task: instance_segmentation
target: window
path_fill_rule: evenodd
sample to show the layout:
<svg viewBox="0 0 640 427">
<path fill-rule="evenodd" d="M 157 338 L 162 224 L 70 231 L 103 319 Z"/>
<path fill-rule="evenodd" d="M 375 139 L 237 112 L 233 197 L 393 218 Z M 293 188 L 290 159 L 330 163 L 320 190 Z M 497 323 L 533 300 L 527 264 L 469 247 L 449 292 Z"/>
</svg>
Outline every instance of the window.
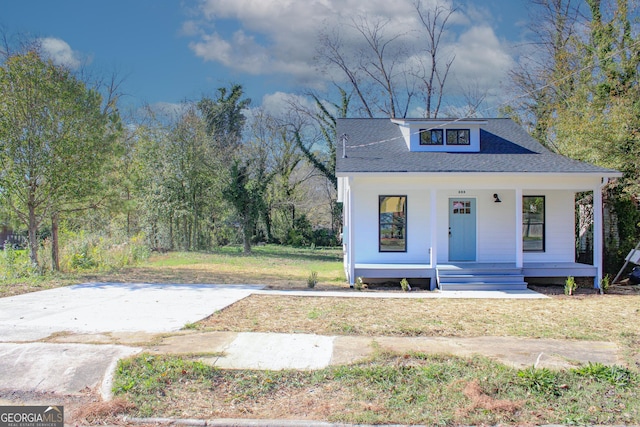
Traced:
<svg viewBox="0 0 640 427">
<path fill-rule="evenodd" d="M 379 252 L 406 252 L 406 218 L 407 196 L 379 196 Z"/>
<path fill-rule="evenodd" d="M 530 252 L 545 252 L 545 196 L 523 196 L 523 250 Z"/>
<path fill-rule="evenodd" d="M 462 201 L 454 200 L 453 203 L 453 209 L 452 214 L 457 215 L 470 215 L 471 213 L 471 201 L 466 200 Z"/>
<path fill-rule="evenodd" d="M 447 145 L 470 145 L 470 129 L 448 129 L 447 132 L 447 142 L 446 140 Z"/>
<path fill-rule="evenodd" d="M 420 129 L 420 145 L 443 145 L 443 129 L 430 129 L 432 130 Z"/>
</svg>

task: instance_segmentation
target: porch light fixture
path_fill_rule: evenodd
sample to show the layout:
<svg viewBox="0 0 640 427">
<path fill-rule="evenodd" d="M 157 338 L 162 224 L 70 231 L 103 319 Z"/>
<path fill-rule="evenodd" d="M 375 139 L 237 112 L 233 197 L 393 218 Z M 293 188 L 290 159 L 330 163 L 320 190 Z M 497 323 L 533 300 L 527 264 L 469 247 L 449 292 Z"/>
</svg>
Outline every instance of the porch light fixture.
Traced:
<svg viewBox="0 0 640 427">
<path fill-rule="evenodd" d="M 493 194 L 494 202 L 497 203 L 501 203 L 501 199 L 500 199 L 498 194 L 496 193 Z"/>
</svg>

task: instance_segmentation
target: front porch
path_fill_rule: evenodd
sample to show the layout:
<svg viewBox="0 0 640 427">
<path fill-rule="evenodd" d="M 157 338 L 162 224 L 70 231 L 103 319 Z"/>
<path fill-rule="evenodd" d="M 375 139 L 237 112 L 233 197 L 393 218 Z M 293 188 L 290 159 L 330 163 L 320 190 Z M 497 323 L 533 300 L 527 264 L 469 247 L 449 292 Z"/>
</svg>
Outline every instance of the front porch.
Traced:
<svg viewBox="0 0 640 427">
<path fill-rule="evenodd" d="M 527 287 L 526 278 L 559 278 L 564 279 L 569 276 L 578 277 L 593 277 L 595 282 L 597 275 L 597 268 L 592 265 L 568 262 L 524 262 L 522 268 L 518 268 L 515 263 L 491 263 L 463 262 L 459 263 L 444 263 L 433 266 L 429 264 L 394 264 L 372 263 L 355 263 L 354 277 L 361 277 L 365 279 L 430 279 L 430 290 L 521 290 Z"/>
</svg>

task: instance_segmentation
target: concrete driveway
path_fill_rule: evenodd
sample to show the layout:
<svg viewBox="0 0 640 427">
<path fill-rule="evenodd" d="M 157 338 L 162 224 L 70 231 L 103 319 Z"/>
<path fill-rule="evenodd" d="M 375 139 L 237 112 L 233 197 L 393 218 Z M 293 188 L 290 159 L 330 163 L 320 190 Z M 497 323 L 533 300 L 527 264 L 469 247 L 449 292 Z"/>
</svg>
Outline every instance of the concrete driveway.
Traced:
<svg viewBox="0 0 640 427">
<path fill-rule="evenodd" d="M 142 284 L 97 283 L 71 286 L 4 298 L 0 298 L 0 342 L 25 342 L 41 340 L 55 333 L 65 331 L 76 333 L 86 333 L 140 331 L 155 333 L 177 331 L 189 323 L 195 322 L 244 298 L 262 287 L 241 285 L 171 284 Z"/>
<path fill-rule="evenodd" d="M 64 332 L 75 334 L 103 334 L 131 332 L 160 333 L 177 331 L 189 323 L 195 322 L 244 298 L 262 286 L 208 285 L 94 283 L 71 286 L 4 298 L 0 298 L 0 403 L 2 403 L 2 392 L 51 392 L 63 394 L 76 394 L 90 389 L 101 393 L 107 399 L 110 391 L 109 377 L 118 359 L 137 353 L 142 349 L 131 346 L 38 342 Z"/>
</svg>

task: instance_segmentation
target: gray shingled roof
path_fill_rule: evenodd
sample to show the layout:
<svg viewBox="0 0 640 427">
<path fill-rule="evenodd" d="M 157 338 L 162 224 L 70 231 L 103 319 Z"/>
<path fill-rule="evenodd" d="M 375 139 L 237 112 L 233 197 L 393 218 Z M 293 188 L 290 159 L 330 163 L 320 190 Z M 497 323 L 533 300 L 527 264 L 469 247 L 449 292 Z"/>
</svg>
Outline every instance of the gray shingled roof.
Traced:
<svg viewBox="0 0 640 427">
<path fill-rule="evenodd" d="M 608 176 L 617 174 L 617 171 L 603 168 L 575 160 L 553 153 L 529 136 L 525 130 L 510 119 L 480 119 L 488 123 L 481 127 L 479 153 L 410 152 L 402 136 L 399 126 L 387 119 L 339 119 L 337 123 L 337 135 L 347 134 L 346 152 L 348 157 L 342 158 L 342 141 L 336 143 L 337 153 L 336 173 L 340 175 L 347 175 L 351 173 L 384 172 L 495 172 L 499 173 L 518 172 L 545 173 L 593 173 Z"/>
</svg>

